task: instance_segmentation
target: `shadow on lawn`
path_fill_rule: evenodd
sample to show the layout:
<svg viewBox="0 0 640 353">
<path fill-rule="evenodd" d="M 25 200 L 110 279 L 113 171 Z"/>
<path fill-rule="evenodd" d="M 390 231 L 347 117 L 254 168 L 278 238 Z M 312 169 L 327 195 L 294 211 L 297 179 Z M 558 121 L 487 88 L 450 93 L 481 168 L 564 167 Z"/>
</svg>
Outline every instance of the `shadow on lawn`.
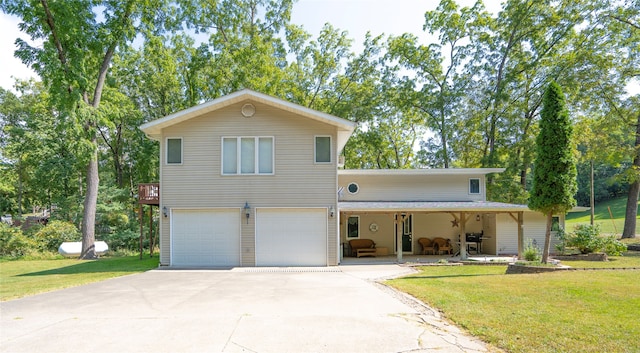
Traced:
<svg viewBox="0 0 640 353">
<path fill-rule="evenodd" d="M 435 275 L 419 275 L 407 276 L 400 278 L 403 279 L 411 280 L 414 279 L 430 279 L 449 278 L 453 278 L 476 277 L 500 276 L 504 275 L 504 273 L 503 273 L 497 273 L 493 274 L 457 274 Z"/>
<path fill-rule="evenodd" d="M 21 274 L 16 277 L 32 276 L 63 275 L 89 273 L 119 272 L 124 273 L 131 273 L 149 270 L 158 267 L 158 258 L 143 258 L 141 261 L 138 257 L 115 258 L 103 258 L 96 260 L 78 260 L 77 264 L 62 267 L 53 269 L 34 272 Z"/>
</svg>

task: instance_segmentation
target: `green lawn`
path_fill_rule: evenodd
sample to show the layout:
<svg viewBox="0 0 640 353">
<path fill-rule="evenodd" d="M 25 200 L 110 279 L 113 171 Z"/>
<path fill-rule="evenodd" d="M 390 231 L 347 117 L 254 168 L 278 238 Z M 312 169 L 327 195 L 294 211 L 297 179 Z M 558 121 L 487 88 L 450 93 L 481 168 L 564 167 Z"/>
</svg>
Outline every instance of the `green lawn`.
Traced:
<svg viewBox="0 0 640 353">
<path fill-rule="evenodd" d="M 619 236 L 622 234 L 626 209 L 627 197 L 621 197 L 619 198 L 596 204 L 594 219 L 595 223 L 600 224 L 601 230 L 603 234 L 615 234 Z M 590 210 L 584 212 L 568 213 L 566 219 L 566 231 L 571 232 L 576 224 L 590 224 Z M 636 224 L 636 234 L 640 234 L 640 219 Z M 612 222 L 608 207 L 610 207 L 613 215 L 613 220 Z"/>
<path fill-rule="evenodd" d="M 638 318 L 640 314 L 640 270 L 565 271 L 543 274 L 504 275 L 507 266 L 445 266 L 441 267 L 423 267 L 418 274 L 386 282 L 399 290 L 409 293 L 424 302 L 442 311 L 446 317 L 472 334 L 495 346 L 510 352 L 640 352 Z M 640 255 L 625 260 L 626 266 L 640 267 Z M 622 258 L 613 258 L 612 263 L 621 264 Z M 585 267 L 580 263 L 566 263 L 576 267 Z"/>
<path fill-rule="evenodd" d="M 146 271 L 158 267 L 158 257 L 149 258 L 148 253 L 141 261 L 138 256 L 104 257 L 97 260 L 58 259 L 54 260 L 28 260 L 0 261 L 0 301 L 4 301 L 44 292 L 95 282 L 110 278 Z"/>
</svg>

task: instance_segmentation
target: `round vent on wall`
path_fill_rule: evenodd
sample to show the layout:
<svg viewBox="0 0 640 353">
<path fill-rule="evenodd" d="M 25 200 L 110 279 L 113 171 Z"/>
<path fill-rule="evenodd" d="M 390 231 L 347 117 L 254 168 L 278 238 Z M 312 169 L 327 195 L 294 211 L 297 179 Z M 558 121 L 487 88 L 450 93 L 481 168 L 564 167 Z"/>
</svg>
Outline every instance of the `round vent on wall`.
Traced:
<svg viewBox="0 0 640 353">
<path fill-rule="evenodd" d="M 348 184 L 347 189 L 350 194 L 357 194 L 359 190 L 359 185 L 356 183 L 354 182 L 352 182 Z"/>
<path fill-rule="evenodd" d="M 253 104 L 247 103 L 242 106 L 241 111 L 242 115 L 246 118 L 252 117 L 255 114 L 256 110 L 255 106 Z"/>
</svg>

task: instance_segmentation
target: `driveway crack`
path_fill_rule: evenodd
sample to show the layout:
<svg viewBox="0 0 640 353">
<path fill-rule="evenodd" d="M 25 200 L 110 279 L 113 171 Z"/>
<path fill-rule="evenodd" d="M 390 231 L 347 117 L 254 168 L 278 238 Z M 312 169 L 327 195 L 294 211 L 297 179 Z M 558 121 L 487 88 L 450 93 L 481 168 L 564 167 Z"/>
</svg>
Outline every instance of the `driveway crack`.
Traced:
<svg viewBox="0 0 640 353">
<path fill-rule="evenodd" d="M 232 331 L 229 335 L 229 336 L 222 350 L 224 352 L 226 352 L 229 345 L 232 344 L 241 348 L 246 351 L 254 353 L 258 353 L 255 351 L 249 348 L 232 341 L 233 338 L 238 327 L 239 327 L 240 323 L 247 314 L 243 314 L 237 319 Z"/>
</svg>

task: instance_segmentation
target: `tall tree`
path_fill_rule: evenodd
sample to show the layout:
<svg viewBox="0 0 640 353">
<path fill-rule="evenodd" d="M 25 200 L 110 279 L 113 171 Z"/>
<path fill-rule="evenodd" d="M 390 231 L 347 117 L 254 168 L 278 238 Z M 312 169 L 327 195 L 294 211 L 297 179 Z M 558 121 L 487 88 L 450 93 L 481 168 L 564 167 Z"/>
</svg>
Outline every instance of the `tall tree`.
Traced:
<svg viewBox="0 0 640 353">
<path fill-rule="evenodd" d="M 15 193 L 18 207 L 9 211 L 20 213 L 29 207 L 48 208 L 53 204 L 65 206 L 68 199 L 76 200 L 78 167 L 74 152 L 77 145 L 74 141 L 73 136 L 64 129 L 63 117 L 51 103 L 50 97 L 42 82 L 28 81 L 18 81 L 15 86 L 17 95 L 0 88 L 0 153 L 7 164 L 12 166 L 11 173 L 3 174 L 3 178 L 14 179 L 11 175 L 15 175 Z M 69 219 L 69 208 L 65 207 L 59 216 Z"/>
<path fill-rule="evenodd" d="M 0 9 L 6 13 L 19 16 L 23 21 L 20 25 L 21 30 L 30 35 L 32 40 L 44 41 L 42 46 L 33 46 L 20 39 L 16 41 L 18 48 L 16 55 L 26 64 L 33 68 L 51 89 L 52 95 L 62 111 L 68 111 L 75 120 L 69 129 L 85 131 L 82 138 L 85 147 L 86 177 L 86 190 L 82 223 L 82 231 L 83 237 L 81 258 L 85 259 L 96 258 L 95 248 L 94 250 L 96 209 L 99 182 L 98 163 L 98 132 L 101 112 L 100 105 L 112 59 L 118 47 L 134 39 L 137 25 L 149 23 L 143 15 L 154 16 L 156 12 L 143 8 L 139 1 L 129 0 L 124 2 L 113 0 L 98 1 L 80 0 L 58 1 L 51 2 L 47 0 L 9 0 L 1 2 Z M 158 2 L 153 4 L 156 11 L 163 12 L 162 5 Z"/>
<path fill-rule="evenodd" d="M 542 260 L 545 264 L 548 261 L 553 214 L 564 213 L 576 205 L 574 197 L 577 190 L 576 178 L 577 174 L 573 153 L 572 126 L 565 104 L 565 98 L 559 85 L 552 81 L 545 92 L 540 124 L 540 131 L 536 139 L 536 148 L 537 154 L 534 166 L 534 179 L 529 201 L 529 208 L 544 213 L 547 218 L 547 222 Z"/>
<path fill-rule="evenodd" d="M 471 76 L 463 73 L 463 68 L 469 57 L 473 44 L 470 38 L 479 34 L 490 19 L 481 2 L 476 3 L 473 7 L 459 7 L 454 0 L 442 0 L 434 11 L 426 11 L 424 29 L 431 34 L 438 34 L 438 42 L 427 45 L 418 44 L 418 38 L 410 33 L 389 39 L 389 56 L 404 69 L 416 73 L 413 77 L 405 76 L 402 86 L 410 90 L 404 94 L 404 104 L 418 112 L 425 117 L 425 125 L 435 133 L 438 140 L 437 149 L 432 155 L 440 156 L 438 166 L 449 168 L 454 158 L 450 145 L 456 130 L 456 125 L 460 118 L 458 106 L 463 97 Z"/>
</svg>

